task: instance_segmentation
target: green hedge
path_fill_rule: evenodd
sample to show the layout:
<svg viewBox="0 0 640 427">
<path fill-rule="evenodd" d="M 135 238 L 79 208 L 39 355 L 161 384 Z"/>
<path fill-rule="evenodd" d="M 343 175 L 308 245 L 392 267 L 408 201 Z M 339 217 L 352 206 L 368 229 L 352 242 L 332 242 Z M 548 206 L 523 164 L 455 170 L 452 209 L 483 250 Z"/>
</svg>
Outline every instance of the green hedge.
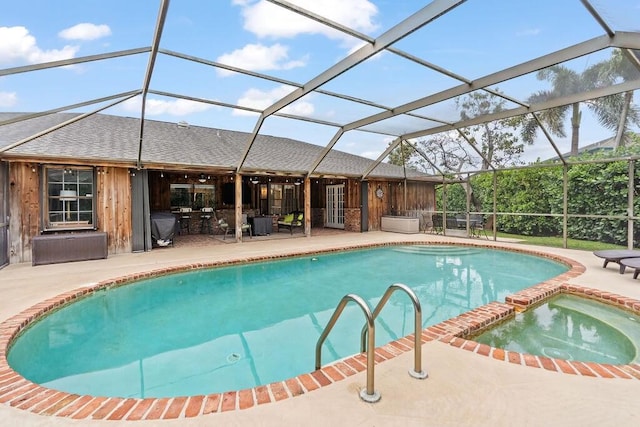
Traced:
<svg viewBox="0 0 640 427">
<path fill-rule="evenodd" d="M 562 236 L 562 218 L 546 216 L 546 214 L 563 214 L 563 166 L 553 167 L 527 168 L 501 171 L 497 172 L 497 212 L 506 212 L 542 215 L 499 215 L 497 226 L 498 231 L 515 234 L 535 236 Z M 568 170 L 568 214 L 593 215 L 625 215 L 627 210 L 628 172 L 628 161 L 603 163 L 588 163 L 570 166 Z M 568 233 L 570 238 L 596 241 L 621 245 L 626 245 L 627 237 L 627 221 L 596 218 L 569 218 L 568 223 Z M 483 212 L 493 212 L 493 173 L 483 173 L 470 178 L 475 199 Z M 447 185 L 447 212 L 466 212 L 466 194 L 463 186 L 459 184 Z M 634 200 L 634 212 L 640 212 L 640 198 L 636 193 Z M 441 203 L 442 191 L 440 187 L 438 197 L 438 210 L 442 209 Z M 634 247 L 640 236 L 640 229 L 634 235 Z M 640 179 L 636 179 L 634 187 L 640 189 Z M 640 169 L 636 168 L 636 175 L 640 175 Z M 474 212 L 477 207 L 470 207 Z"/>
</svg>

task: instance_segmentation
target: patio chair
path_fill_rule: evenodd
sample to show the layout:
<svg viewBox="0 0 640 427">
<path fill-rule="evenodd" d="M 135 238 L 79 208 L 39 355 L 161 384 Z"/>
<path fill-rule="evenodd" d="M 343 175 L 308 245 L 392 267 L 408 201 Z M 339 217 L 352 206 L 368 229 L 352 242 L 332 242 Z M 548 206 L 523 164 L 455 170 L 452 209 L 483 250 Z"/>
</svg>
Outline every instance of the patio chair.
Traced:
<svg viewBox="0 0 640 427">
<path fill-rule="evenodd" d="M 180 229 L 180 233 L 181 235 L 183 230 L 186 230 L 187 234 L 190 234 L 190 227 L 192 208 L 188 207 L 181 207 L 179 210 L 180 214 L 179 219 Z"/>
<path fill-rule="evenodd" d="M 245 212 L 242 215 L 242 223 L 240 226 L 242 233 L 247 232 L 249 233 L 250 238 L 252 238 L 252 230 L 251 226 L 248 222 L 248 216 Z"/>
<path fill-rule="evenodd" d="M 432 217 L 433 226 L 432 227 L 432 232 L 435 234 L 443 234 L 443 222 L 442 215 L 440 214 L 434 214 Z"/>
<path fill-rule="evenodd" d="M 225 219 L 218 219 L 218 229 L 224 233 L 223 240 L 226 240 L 226 235 L 231 231 L 236 230 L 228 224 Z M 238 227 L 240 227 L 243 233 L 247 231 L 252 239 L 251 225 L 247 221 L 247 214 L 242 214 L 242 224 Z"/>
<path fill-rule="evenodd" d="M 215 220 L 215 215 L 213 207 L 203 207 L 201 210 L 200 220 L 201 218 L 200 232 L 203 233 L 207 230 L 207 234 L 211 234 L 212 228 L 212 220 Z"/>
<path fill-rule="evenodd" d="M 606 268 L 609 262 L 617 263 L 620 267 L 619 270 L 620 274 L 624 274 L 626 266 L 620 262 L 622 259 L 633 258 L 640 258 L 640 250 L 621 250 L 613 249 L 611 250 L 604 250 L 594 251 L 593 254 L 598 257 L 604 259 L 603 268 Z"/>
<path fill-rule="evenodd" d="M 230 229 L 229 225 L 224 218 L 219 218 L 221 219 L 218 219 L 216 228 L 219 232 L 223 234 L 223 240 L 225 240 L 226 236 Z"/>
<path fill-rule="evenodd" d="M 484 226 L 484 219 L 482 215 L 478 214 L 470 214 L 469 216 L 471 236 L 476 237 L 480 237 L 480 234 L 483 233 L 486 239 L 489 239 Z"/>
<path fill-rule="evenodd" d="M 278 226 L 278 231 L 289 228 L 290 234 L 293 234 L 294 227 L 299 227 L 302 229 L 304 222 L 304 213 L 296 211 L 285 216 L 277 222 Z"/>
</svg>

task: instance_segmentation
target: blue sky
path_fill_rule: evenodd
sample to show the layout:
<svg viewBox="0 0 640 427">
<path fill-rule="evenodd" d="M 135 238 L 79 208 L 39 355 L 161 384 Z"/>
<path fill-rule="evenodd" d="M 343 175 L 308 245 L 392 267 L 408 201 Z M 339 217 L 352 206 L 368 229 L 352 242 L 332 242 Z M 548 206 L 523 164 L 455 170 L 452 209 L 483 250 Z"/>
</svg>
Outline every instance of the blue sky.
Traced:
<svg viewBox="0 0 640 427">
<path fill-rule="evenodd" d="M 310 80 L 360 46 L 361 41 L 261 0 L 173 0 L 170 5 L 160 47 L 206 60 L 232 65 L 300 84 Z M 579 0 L 470 0 L 397 43 L 395 47 L 471 80 L 604 34 Z M 4 2 L 0 16 L 0 69 L 149 46 L 152 39 L 160 1 L 143 0 L 23 0 Z M 141 88 L 149 56 L 143 54 L 52 69 L 0 77 L 0 111 L 42 111 Z M 165 55 L 158 57 L 150 89 L 263 109 L 292 91 L 294 87 L 219 70 Z M 390 53 L 379 54 L 326 84 L 323 88 L 392 107 L 460 84 L 455 80 Z M 379 0 L 299 0 L 290 2 L 375 38 L 429 3 L 425 1 Z M 146 118 L 245 131 L 252 131 L 258 115 L 234 109 L 149 94 Z M 282 111 L 342 125 L 381 111 L 374 107 L 360 106 L 320 94 L 309 94 Z M 325 146 L 337 131 L 337 127 L 270 117 L 261 128 L 261 133 L 285 136 Z M 615 30 L 639 30 L 640 0 L 593 0 L 594 4 Z M 393 137 L 367 132 L 347 132 L 335 148 L 375 159 Z M 531 93 L 549 86 L 531 76 L 524 76 L 497 88 L 523 100 Z M 392 134 L 418 130 L 424 123 L 399 118 L 372 127 Z M 610 136 L 610 132 L 601 129 L 586 112 L 582 146 Z M 457 118 L 452 103 L 430 106 L 422 112 L 442 120 Z M 103 111 L 107 113 L 139 117 L 140 99 L 135 99 Z M 607 51 L 570 61 L 578 72 L 611 54 Z M 544 158 L 551 149 L 544 143 L 530 152 Z M 569 141 L 558 140 L 562 149 Z M 77 111 L 87 111 L 101 104 Z"/>
</svg>

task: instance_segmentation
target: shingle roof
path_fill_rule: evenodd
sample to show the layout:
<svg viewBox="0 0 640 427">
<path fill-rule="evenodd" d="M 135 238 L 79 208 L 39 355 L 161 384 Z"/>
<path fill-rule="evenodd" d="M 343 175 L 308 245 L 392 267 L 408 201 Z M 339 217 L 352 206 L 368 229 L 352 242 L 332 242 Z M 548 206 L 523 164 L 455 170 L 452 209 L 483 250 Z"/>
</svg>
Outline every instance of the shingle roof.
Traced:
<svg viewBox="0 0 640 427">
<path fill-rule="evenodd" d="M 100 114 L 94 114 L 8 150 L 3 155 L 7 157 L 23 156 L 61 160 L 68 159 L 100 160 L 128 163 L 137 163 L 139 145 L 140 119 Z M 213 169 L 234 170 L 242 157 L 250 137 L 250 133 L 188 125 L 182 127 L 174 123 L 145 120 L 141 158 L 142 164 L 197 167 Z M 305 174 L 323 151 L 323 147 L 287 138 L 264 135 L 258 135 L 243 165 L 243 171 L 270 171 L 294 174 Z M 0 126 L 0 147 L 5 147 L 74 118 L 80 114 L 68 113 L 58 113 Z M 315 170 L 314 174 L 332 176 L 361 176 L 375 161 L 332 149 Z M 403 168 L 381 162 L 370 175 L 371 178 L 403 179 L 405 175 Z M 21 114 L 16 113 L 0 113 L 0 122 L 9 120 Z M 409 178 L 428 177 L 407 169 L 406 173 Z"/>
</svg>

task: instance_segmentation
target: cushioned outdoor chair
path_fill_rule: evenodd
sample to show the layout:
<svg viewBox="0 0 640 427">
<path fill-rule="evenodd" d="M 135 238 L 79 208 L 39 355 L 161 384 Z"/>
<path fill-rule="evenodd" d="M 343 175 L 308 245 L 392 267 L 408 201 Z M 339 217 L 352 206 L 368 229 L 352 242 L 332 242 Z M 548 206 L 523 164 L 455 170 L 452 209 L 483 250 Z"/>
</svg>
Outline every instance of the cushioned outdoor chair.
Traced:
<svg viewBox="0 0 640 427">
<path fill-rule="evenodd" d="M 242 215 L 242 223 L 240 227 L 243 233 L 248 231 L 250 238 L 252 238 L 252 230 L 251 226 L 248 222 L 248 216 L 245 212 Z"/>
<path fill-rule="evenodd" d="M 227 233 L 231 230 L 230 229 L 229 225 L 224 218 L 220 218 L 217 223 L 217 227 L 216 227 L 219 232 L 223 233 L 223 241 L 224 239 L 225 241 Z"/>
<path fill-rule="evenodd" d="M 284 216 L 284 217 L 277 222 L 278 226 L 278 231 L 284 229 L 288 229 L 292 235 L 295 227 L 299 227 L 302 229 L 304 225 L 304 216 L 303 212 L 298 212 L 296 211 Z"/>
<path fill-rule="evenodd" d="M 224 233 L 223 240 L 226 240 L 226 237 L 229 232 L 234 232 L 235 228 L 231 226 L 227 223 L 225 219 L 219 219 L 218 222 L 218 229 Z M 251 225 L 247 223 L 247 214 L 242 214 L 242 224 L 239 226 L 243 233 L 248 232 L 251 239 L 252 235 Z"/>
</svg>

